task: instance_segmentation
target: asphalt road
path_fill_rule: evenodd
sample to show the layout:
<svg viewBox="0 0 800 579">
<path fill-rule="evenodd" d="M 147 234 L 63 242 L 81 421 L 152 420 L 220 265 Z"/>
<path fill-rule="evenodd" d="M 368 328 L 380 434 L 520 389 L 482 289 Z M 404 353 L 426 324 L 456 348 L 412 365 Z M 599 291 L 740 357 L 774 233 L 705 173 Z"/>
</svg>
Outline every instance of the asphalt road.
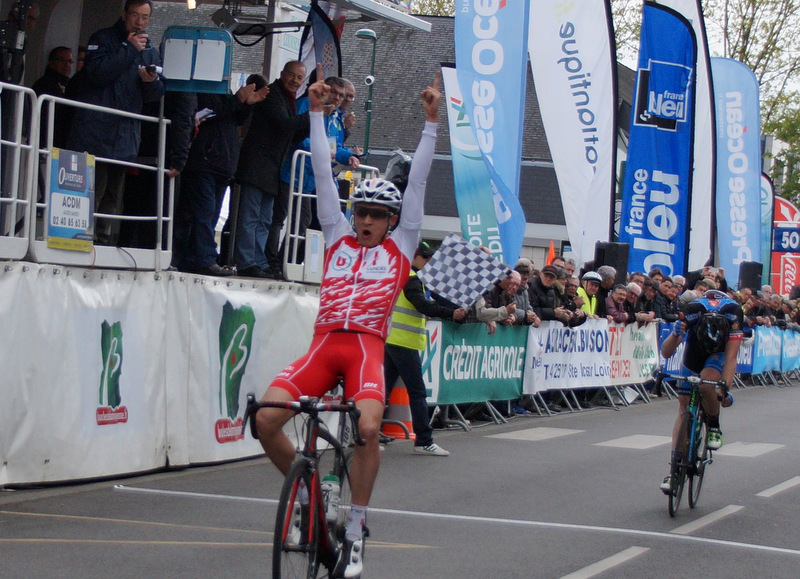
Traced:
<svg viewBox="0 0 800 579">
<path fill-rule="evenodd" d="M 708 470 L 699 506 L 690 510 L 685 501 L 675 519 L 667 514 L 667 500 L 657 487 L 668 468 L 668 438 L 678 402 L 661 399 L 616 411 L 604 407 L 551 417 L 516 417 L 506 425 L 483 425 L 470 431 L 436 431 L 436 441 L 453 453 L 448 459 L 412 455 L 410 442 L 397 441 L 387 444 L 368 522 L 373 532 L 366 551 L 364 578 L 502 578 L 675 577 L 800 577 L 800 426 L 800 387 L 755 387 L 735 392 L 736 404 L 721 416 L 725 445 Z M 261 459 L 82 485 L 0 492 L 0 577 L 90 578 L 111 577 L 268 577 L 273 524 L 280 481 L 266 459 Z"/>
</svg>

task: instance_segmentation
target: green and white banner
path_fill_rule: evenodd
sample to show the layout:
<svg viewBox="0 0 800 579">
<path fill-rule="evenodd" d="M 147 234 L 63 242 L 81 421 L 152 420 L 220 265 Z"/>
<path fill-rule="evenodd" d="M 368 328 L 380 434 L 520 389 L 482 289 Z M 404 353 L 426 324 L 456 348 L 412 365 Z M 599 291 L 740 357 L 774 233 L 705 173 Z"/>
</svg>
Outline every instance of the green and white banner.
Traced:
<svg viewBox="0 0 800 579">
<path fill-rule="evenodd" d="M 429 401 L 434 404 L 452 404 L 516 399 L 521 392 L 525 358 L 527 327 L 499 327 L 494 335 L 489 336 L 483 324 L 458 324 L 450 322 L 428 322 L 429 334 L 434 340 L 429 348 L 438 355 L 438 372 L 434 375 L 427 373 L 425 378 L 432 395 Z"/>
</svg>

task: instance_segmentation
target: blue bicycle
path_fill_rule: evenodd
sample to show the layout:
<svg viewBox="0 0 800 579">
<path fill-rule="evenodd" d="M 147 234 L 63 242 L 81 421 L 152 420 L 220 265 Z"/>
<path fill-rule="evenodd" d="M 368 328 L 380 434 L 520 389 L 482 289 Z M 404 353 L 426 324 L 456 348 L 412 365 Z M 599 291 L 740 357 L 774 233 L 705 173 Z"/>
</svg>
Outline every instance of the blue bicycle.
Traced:
<svg viewBox="0 0 800 579">
<path fill-rule="evenodd" d="M 661 373 L 657 379 L 672 378 L 692 384 L 689 402 L 681 416 L 676 446 L 672 453 L 670 475 L 670 490 L 668 494 L 668 509 L 671 517 L 675 516 L 680 505 L 684 488 L 688 480 L 688 498 L 690 509 L 697 505 L 702 487 L 706 467 L 713 462 L 712 450 L 707 446 L 708 430 L 705 412 L 701 403 L 702 396 L 699 387 L 704 384 L 713 385 L 717 391 L 722 393 L 723 399 L 727 393 L 726 382 L 708 381 L 695 376 L 682 377 Z"/>
</svg>

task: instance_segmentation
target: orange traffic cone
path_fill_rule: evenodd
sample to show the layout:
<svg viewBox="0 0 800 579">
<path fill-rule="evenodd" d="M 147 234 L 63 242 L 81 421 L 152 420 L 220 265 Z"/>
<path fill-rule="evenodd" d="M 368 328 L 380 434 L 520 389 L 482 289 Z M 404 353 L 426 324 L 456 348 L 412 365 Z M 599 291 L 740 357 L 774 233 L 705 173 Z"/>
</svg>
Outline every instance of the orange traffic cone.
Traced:
<svg viewBox="0 0 800 579">
<path fill-rule="evenodd" d="M 401 381 L 392 390 L 390 397 L 388 409 L 385 412 L 382 425 L 382 433 L 390 437 L 416 440 L 416 436 L 413 431 L 411 414 L 409 404 L 409 399 L 407 391 Z"/>
</svg>

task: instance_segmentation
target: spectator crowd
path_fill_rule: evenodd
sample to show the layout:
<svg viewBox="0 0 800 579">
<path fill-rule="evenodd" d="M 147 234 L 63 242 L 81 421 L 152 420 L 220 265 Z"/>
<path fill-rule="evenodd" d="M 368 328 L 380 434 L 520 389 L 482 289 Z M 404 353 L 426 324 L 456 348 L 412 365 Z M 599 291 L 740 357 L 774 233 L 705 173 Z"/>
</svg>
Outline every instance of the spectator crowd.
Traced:
<svg viewBox="0 0 800 579">
<path fill-rule="evenodd" d="M 167 91 L 159 72 L 162 58 L 146 32 L 152 11 L 152 0 L 127 0 L 118 22 L 93 34 L 85 48 L 54 47 L 50 52 L 44 75 L 33 84 L 35 92 L 130 112 L 156 115 L 163 96 L 165 116 L 171 120 L 166 153 L 166 177 L 177 180 L 172 265 L 179 270 L 208 275 L 281 279 L 285 240 L 280 239 L 288 211 L 293 152 L 309 148 L 308 97 L 298 94 L 311 75 L 302 62 L 290 60 L 272 83 L 254 73 L 238 91 L 222 95 Z M 648 272 L 617 272 L 612 266 L 587 264 L 578 273 L 575 261 L 558 256 L 539 270 L 530 259 L 520 258 L 509 276 L 489 291 L 458 321 L 484 323 L 491 335 L 499 325 L 538 325 L 545 320 L 576 327 L 589 319 L 606 318 L 610 323 L 676 322 L 686 304 L 710 288 L 725 291 L 742 305 L 746 324 L 800 329 L 800 294 L 787 299 L 774 293 L 771 287 L 729 289 L 723 269 L 711 267 L 672 278 L 656 268 Z M 53 144 L 115 161 L 155 164 L 157 137 L 135 119 L 60 105 L 55 110 Z M 116 162 L 97 162 L 95 186 L 95 212 L 112 215 L 156 215 L 155 178 Z M 357 118 L 350 108 L 357 95 L 352 81 L 329 76 L 330 97 L 324 113 L 332 163 L 356 170 L 364 151 L 345 142 Z M 154 223 L 100 219 L 95 227 L 96 244 L 154 247 L 156 237 Z M 239 188 L 237 208 L 226 226 L 233 239 L 232 264 L 219 255 L 216 230 L 225 193 L 235 182 Z M 300 209 L 300 233 L 315 223 L 314 174 L 309 169 L 302 173 L 303 198 Z M 41 139 L 46 138 L 47 123 L 43 121 Z M 394 183 L 403 189 L 401 176 Z"/>
</svg>

